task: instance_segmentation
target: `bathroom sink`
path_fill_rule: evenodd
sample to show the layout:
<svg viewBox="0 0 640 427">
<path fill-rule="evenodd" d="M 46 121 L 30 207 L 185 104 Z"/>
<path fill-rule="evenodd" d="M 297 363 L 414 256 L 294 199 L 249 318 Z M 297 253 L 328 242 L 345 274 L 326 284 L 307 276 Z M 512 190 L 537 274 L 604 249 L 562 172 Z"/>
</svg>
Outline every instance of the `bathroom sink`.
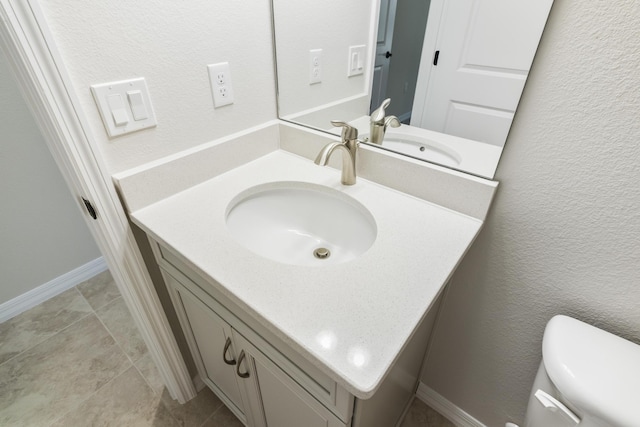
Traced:
<svg viewBox="0 0 640 427">
<path fill-rule="evenodd" d="M 286 264 L 310 266 L 319 266 L 347 262 L 360 256 L 368 250 L 376 239 L 377 231 L 375 220 L 368 210 L 357 201 L 342 192 L 321 185 L 298 182 L 277 182 L 252 187 L 236 196 L 227 207 L 226 224 L 229 231 L 238 242 L 256 254 Z"/>
<path fill-rule="evenodd" d="M 389 129 L 384 138 L 381 145 L 384 148 L 421 159 L 440 164 L 445 166 L 456 167 L 460 165 L 462 158 L 460 154 L 451 148 L 441 143 L 427 139 L 410 131 L 405 131 L 402 127 L 398 129 Z M 367 138 L 369 135 L 365 133 L 364 137 Z"/>
</svg>

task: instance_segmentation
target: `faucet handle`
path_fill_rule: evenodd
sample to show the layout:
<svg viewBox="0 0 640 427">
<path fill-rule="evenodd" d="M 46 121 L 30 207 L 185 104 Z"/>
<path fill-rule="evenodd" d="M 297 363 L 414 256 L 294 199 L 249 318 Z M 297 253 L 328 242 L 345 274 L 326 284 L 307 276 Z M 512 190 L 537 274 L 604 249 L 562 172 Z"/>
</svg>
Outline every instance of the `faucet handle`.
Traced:
<svg viewBox="0 0 640 427">
<path fill-rule="evenodd" d="M 370 120 L 373 122 L 380 122 L 384 120 L 385 116 L 385 109 L 389 106 L 391 102 L 391 98 L 386 98 L 376 110 L 371 113 Z"/>
<path fill-rule="evenodd" d="M 356 140 L 358 137 L 358 129 L 354 127 L 343 121 L 336 120 L 332 120 L 331 123 L 334 127 L 342 127 L 342 141 L 345 142 L 351 140 Z"/>
</svg>

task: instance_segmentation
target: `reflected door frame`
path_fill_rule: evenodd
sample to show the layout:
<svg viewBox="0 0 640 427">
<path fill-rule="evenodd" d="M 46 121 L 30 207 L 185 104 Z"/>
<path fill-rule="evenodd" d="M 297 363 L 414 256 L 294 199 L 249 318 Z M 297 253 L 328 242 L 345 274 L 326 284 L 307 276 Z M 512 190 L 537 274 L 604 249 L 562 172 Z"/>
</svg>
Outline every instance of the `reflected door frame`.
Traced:
<svg viewBox="0 0 640 427">
<path fill-rule="evenodd" d="M 380 0 L 380 6 L 374 67 L 371 99 L 370 112 L 377 108 L 386 97 L 386 91 L 390 65 L 391 61 L 391 56 L 387 56 L 387 52 L 391 52 L 397 4 L 397 0 Z"/>
<path fill-rule="evenodd" d="M 423 44 L 413 105 L 410 124 L 412 126 L 421 127 L 421 123 L 425 110 L 434 53 L 437 48 L 437 38 L 442 17 L 445 6 L 445 0 L 431 0 Z"/>
</svg>

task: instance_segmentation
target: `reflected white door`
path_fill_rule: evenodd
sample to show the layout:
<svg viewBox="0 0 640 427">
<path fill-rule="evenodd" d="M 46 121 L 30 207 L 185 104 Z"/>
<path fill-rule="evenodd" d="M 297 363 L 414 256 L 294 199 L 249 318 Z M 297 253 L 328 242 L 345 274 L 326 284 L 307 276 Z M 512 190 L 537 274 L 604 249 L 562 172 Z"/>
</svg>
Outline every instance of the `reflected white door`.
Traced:
<svg viewBox="0 0 640 427">
<path fill-rule="evenodd" d="M 376 50 L 373 78 L 370 112 L 378 107 L 385 98 L 391 57 L 392 42 L 397 0 L 381 0 L 378 26 Z"/>
<path fill-rule="evenodd" d="M 433 0 L 428 25 L 439 24 L 436 41 L 425 40 L 425 46 L 431 46 L 432 52 L 423 52 L 419 75 L 427 79 L 425 95 L 415 101 L 412 125 L 449 134 L 502 146 L 505 141 L 552 4 L 554 0 L 459 0 L 455 1 Z M 438 55 L 436 64 L 435 58 L 436 50 Z"/>
</svg>

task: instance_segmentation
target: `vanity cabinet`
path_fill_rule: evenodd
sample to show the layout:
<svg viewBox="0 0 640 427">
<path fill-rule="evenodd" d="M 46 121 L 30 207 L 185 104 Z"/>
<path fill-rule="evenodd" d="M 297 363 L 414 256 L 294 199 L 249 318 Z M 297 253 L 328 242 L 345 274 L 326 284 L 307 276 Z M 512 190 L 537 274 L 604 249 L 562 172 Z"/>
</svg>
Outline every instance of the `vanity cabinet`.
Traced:
<svg viewBox="0 0 640 427">
<path fill-rule="evenodd" d="M 219 295 L 215 298 L 201 288 L 183 272 L 189 268 L 184 265 L 176 266 L 180 261 L 152 241 L 159 264 L 199 373 L 201 379 L 229 408 L 243 423 L 250 427 L 351 427 L 354 398 L 332 380 L 307 362 L 292 353 L 285 354 L 263 338 L 267 331 L 256 332 L 257 324 L 250 327 L 218 300 L 225 297 Z M 269 340 L 278 341 L 274 336 Z M 187 271 L 192 278 L 194 273 Z"/>
<path fill-rule="evenodd" d="M 234 329 L 208 306 L 194 295 L 174 277 L 164 271 L 165 279 L 172 293 L 175 305 L 202 379 L 247 426 L 264 427 L 268 426 L 291 427 L 299 427 L 301 422 L 307 427 L 344 427 L 348 424 L 341 421 L 291 378 L 288 373 L 272 361 L 238 331 Z"/>
<path fill-rule="evenodd" d="M 436 311 L 431 309 L 418 327 L 375 394 L 366 400 L 359 399 L 301 355 L 259 321 L 225 295 L 222 287 L 210 277 L 201 275 L 180 255 L 150 239 L 153 252 L 160 268 L 201 379 L 247 427 L 388 427 L 397 425 L 416 392 L 420 370 Z"/>
</svg>

